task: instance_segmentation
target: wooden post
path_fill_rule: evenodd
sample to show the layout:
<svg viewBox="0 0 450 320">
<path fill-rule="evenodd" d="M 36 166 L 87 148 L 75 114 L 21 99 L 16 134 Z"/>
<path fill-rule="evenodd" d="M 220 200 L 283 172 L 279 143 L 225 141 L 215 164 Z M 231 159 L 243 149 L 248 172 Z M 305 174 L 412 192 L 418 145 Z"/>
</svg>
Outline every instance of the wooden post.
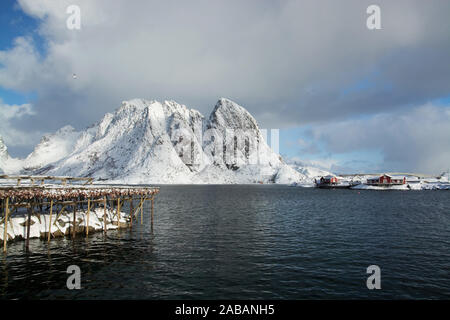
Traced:
<svg viewBox="0 0 450 320">
<path fill-rule="evenodd" d="M 132 228 L 133 220 L 133 198 L 131 195 L 130 204 L 130 228 Z"/>
<path fill-rule="evenodd" d="M 61 207 L 61 209 L 57 215 L 55 219 L 55 222 L 52 224 L 55 224 L 58 219 L 61 215 L 64 210 L 65 210 L 66 204 L 62 204 Z"/>
<path fill-rule="evenodd" d="M 103 218 L 104 222 L 104 232 L 106 235 L 106 218 L 107 206 L 106 208 L 107 202 L 107 198 L 108 197 L 104 196 L 104 214 Z"/>
<path fill-rule="evenodd" d="M 31 205 L 30 203 L 30 208 L 28 209 L 28 213 L 27 230 L 26 247 L 27 252 L 29 249 L 30 230 L 31 224 L 31 218 L 33 207 L 32 203 Z"/>
<path fill-rule="evenodd" d="M 74 202 L 73 207 L 73 222 L 72 235 L 73 239 L 75 237 L 76 227 L 75 228 L 76 220 L 76 208 L 77 210 L 76 202 Z"/>
<path fill-rule="evenodd" d="M 141 197 L 140 209 L 141 215 L 141 226 L 143 223 L 143 208 L 144 200 L 142 196 Z"/>
<path fill-rule="evenodd" d="M 4 228 L 4 233 L 3 238 L 4 242 L 3 247 L 3 252 L 7 253 L 6 252 L 7 248 L 7 240 L 8 236 L 7 231 L 7 227 L 9 211 L 9 197 L 6 198 L 5 207 L 5 211 Z"/>
<path fill-rule="evenodd" d="M 87 206 L 88 204 L 87 211 L 87 219 L 86 232 L 86 236 L 90 235 L 89 234 L 89 225 L 90 209 L 90 197 L 88 200 Z"/>
<path fill-rule="evenodd" d="M 120 200 L 120 196 L 117 200 L 117 210 L 116 208 L 117 212 L 116 211 L 117 215 L 117 225 L 119 228 L 120 218 L 120 207 L 121 205 Z"/>
<path fill-rule="evenodd" d="M 153 228 L 154 212 L 154 197 L 152 194 L 151 201 L 151 224 Z"/>
<path fill-rule="evenodd" d="M 44 212 L 43 211 L 43 207 L 42 202 L 43 204 L 43 199 L 40 199 L 39 202 L 40 203 L 39 206 L 40 209 L 38 214 L 39 220 L 40 222 L 40 213 Z"/>
<path fill-rule="evenodd" d="M 48 238 L 48 242 L 50 241 L 51 233 L 52 216 L 53 203 L 53 199 L 51 199 L 50 206 L 50 210 L 49 225 Z"/>
</svg>

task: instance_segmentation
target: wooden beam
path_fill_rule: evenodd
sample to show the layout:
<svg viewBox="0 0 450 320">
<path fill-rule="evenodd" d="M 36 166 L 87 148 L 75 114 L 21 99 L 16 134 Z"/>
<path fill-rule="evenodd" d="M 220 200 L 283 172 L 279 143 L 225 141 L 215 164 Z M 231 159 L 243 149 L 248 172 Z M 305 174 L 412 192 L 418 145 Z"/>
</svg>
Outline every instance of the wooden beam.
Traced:
<svg viewBox="0 0 450 320">
<path fill-rule="evenodd" d="M 152 196 L 151 199 L 151 225 L 153 229 L 154 213 L 154 196 Z"/>
<path fill-rule="evenodd" d="M 50 210 L 49 225 L 48 238 L 48 242 L 50 242 L 51 232 L 52 219 L 53 205 L 53 200 L 51 200 L 50 203 Z"/>
<path fill-rule="evenodd" d="M 53 223 L 55 226 L 56 222 L 64 210 L 65 210 L 66 204 L 63 204 L 60 211 L 57 215 L 55 219 L 55 222 Z"/>
<path fill-rule="evenodd" d="M 9 197 L 7 197 L 5 201 L 5 212 L 4 227 L 4 231 L 3 242 L 4 240 L 3 248 L 3 252 L 6 252 L 7 248 L 7 241 L 8 237 L 7 230 L 7 226 L 9 211 Z"/>
<path fill-rule="evenodd" d="M 31 219 L 33 208 L 33 206 L 29 206 L 31 207 L 28 209 L 27 229 L 26 242 L 26 251 L 30 250 L 29 249 L 30 230 L 31 226 Z"/>
<path fill-rule="evenodd" d="M 89 234 L 89 225 L 90 209 L 90 199 L 88 199 L 87 215 L 87 221 L 86 232 L 86 236 L 90 235 Z"/>
<path fill-rule="evenodd" d="M 130 228 L 132 228 L 133 220 L 133 200 L 131 197 L 130 202 Z"/>
<path fill-rule="evenodd" d="M 76 204 L 74 204 L 73 207 L 73 220 L 72 233 L 72 237 L 75 238 L 76 230 Z"/>
<path fill-rule="evenodd" d="M 120 220 L 120 207 L 121 205 L 120 196 L 117 200 L 117 209 L 116 207 L 117 213 L 117 224 L 119 228 Z"/>
<path fill-rule="evenodd" d="M 104 232 L 106 235 L 106 220 L 107 204 L 107 198 L 105 195 L 103 200 L 104 204 L 104 214 L 103 218 L 104 222 L 103 220 L 104 224 Z"/>
<path fill-rule="evenodd" d="M 143 200 L 144 202 L 143 197 L 141 197 L 140 207 L 141 215 L 141 225 L 143 225 Z"/>
<path fill-rule="evenodd" d="M 133 214 L 133 217 L 137 218 L 136 219 L 137 222 L 138 220 L 139 219 L 135 216 L 139 213 L 137 212 L 140 212 L 141 205 L 143 201 L 142 197 L 138 205 Z"/>
</svg>

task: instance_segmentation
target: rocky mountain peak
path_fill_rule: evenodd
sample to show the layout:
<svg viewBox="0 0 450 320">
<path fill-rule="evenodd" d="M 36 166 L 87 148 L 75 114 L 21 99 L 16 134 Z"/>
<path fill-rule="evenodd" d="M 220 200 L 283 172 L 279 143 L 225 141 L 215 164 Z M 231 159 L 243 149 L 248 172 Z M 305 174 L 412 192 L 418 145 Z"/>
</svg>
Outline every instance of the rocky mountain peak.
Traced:
<svg viewBox="0 0 450 320">
<path fill-rule="evenodd" d="M 5 144 L 1 135 L 0 136 L 0 161 L 4 161 L 9 158 L 9 155 L 6 144 Z"/>
<path fill-rule="evenodd" d="M 218 129 L 222 128 L 233 129 L 258 129 L 257 123 L 253 116 L 244 108 L 236 103 L 228 99 L 224 98 L 220 98 L 216 104 L 210 116 L 209 120 L 207 124 L 207 128 L 214 128 Z"/>
</svg>

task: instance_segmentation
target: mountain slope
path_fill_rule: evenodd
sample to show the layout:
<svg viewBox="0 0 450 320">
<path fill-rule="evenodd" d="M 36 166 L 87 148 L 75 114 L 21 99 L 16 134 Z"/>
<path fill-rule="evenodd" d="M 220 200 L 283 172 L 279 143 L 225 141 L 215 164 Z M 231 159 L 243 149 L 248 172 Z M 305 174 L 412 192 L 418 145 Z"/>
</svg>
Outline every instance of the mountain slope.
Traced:
<svg viewBox="0 0 450 320">
<path fill-rule="evenodd" d="M 113 113 L 108 113 L 98 122 L 79 133 L 68 125 L 54 134 L 45 136 L 28 157 L 21 161 L 22 173 L 76 176 L 87 176 L 119 183 L 278 183 L 288 183 L 297 182 L 304 179 L 305 175 L 295 170 L 284 162 L 279 155 L 275 154 L 267 144 L 255 119 L 241 106 L 228 99 L 220 98 L 207 121 L 204 116 L 198 111 L 172 101 L 161 102 L 138 99 L 126 101 Z"/>
<path fill-rule="evenodd" d="M 279 155 L 275 154 L 266 143 L 256 121 L 246 109 L 230 100 L 221 97 L 217 103 L 206 124 L 203 146 L 205 152 L 209 158 L 211 164 L 199 175 L 202 180 L 210 180 L 211 173 L 220 183 L 251 183 L 262 182 L 289 183 L 303 179 L 302 175 L 285 164 Z M 220 174 L 216 173 L 218 169 L 227 170 L 228 174 L 220 181 Z"/>
<path fill-rule="evenodd" d="M 23 164 L 25 171 L 34 172 L 32 171 L 38 170 L 46 165 L 57 161 L 67 156 L 73 151 L 75 143 L 80 136 L 80 132 L 75 131 L 74 127 L 66 126 L 57 131 L 56 133 L 43 136 L 39 144 L 34 149 L 32 153 L 28 155 Z"/>
<path fill-rule="evenodd" d="M 287 163 L 294 169 L 306 177 L 309 182 L 314 182 L 314 179 L 318 179 L 322 176 L 333 175 L 333 173 L 322 168 L 316 167 L 318 166 L 313 166 L 309 163 L 300 161 L 292 160 L 288 160 Z"/>
<path fill-rule="evenodd" d="M 17 172 L 21 169 L 23 165 L 23 161 L 19 159 L 12 158 L 9 154 L 6 144 L 4 142 L 2 137 L 0 135 L 0 174 L 11 174 Z"/>
<path fill-rule="evenodd" d="M 99 122 L 82 133 L 75 145 L 75 150 L 67 157 L 55 163 L 48 173 L 55 175 L 89 176 L 97 178 L 120 182 L 151 183 L 188 183 L 192 174 L 188 167 L 181 160 L 171 142 L 171 137 L 167 131 L 167 115 L 172 116 L 179 107 L 184 108 L 171 102 L 161 102 L 136 99 L 123 102 L 121 107 L 113 114 L 108 114 Z"/>
<path fill-rule="evenodd" d="M 9 154 L 7 150 L 7 148 L 3 140 L 2 136 L 0 136 L 0 174 L 3 173 L 4 173 L 4 168 L 9 158 Z"/>
</svg>

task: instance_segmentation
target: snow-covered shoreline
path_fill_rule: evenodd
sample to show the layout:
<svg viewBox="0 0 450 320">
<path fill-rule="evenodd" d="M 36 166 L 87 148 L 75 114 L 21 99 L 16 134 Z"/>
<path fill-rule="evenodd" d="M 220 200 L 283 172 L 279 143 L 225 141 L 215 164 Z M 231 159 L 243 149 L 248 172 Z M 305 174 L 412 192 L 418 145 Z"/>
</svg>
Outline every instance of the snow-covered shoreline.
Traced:
<svg viewBox="0 0 450 320">
<path fill-rule="evenodd" d="M 395 185 L 387 187 L 379 186 L 373 186 L 364 184 L 360 184 L 351 188 L 351 189 L 362 190 L 378 190 L 382 191 L 397 190 L 409 191 L 420 190 L 450 190 L 450 184 L 446 183 L 412 183 L 414 184 Z"/>
<path fill-rule="evenodd" d="M 355 175 L 350 177 L 335 176 L 340 180 L 339 185 L 350 184 L 354 184 L 348 189 L 361 190 L 376 190 L 380 191 L 399 190 L 407 191 L 414 190 L 450 190 L 450 182 L 447 177 L 443 176 L 439 178 L 420 178 L 413 176 L 405 176 L 405 184 L 378 185 L 370 184 L 367 182 L 372 176 L 361 175 L 363 176 Z M 291 186 L 302 187 L 315 187 L 315 183 L 305 181 L 304 182 L 291 184 Z"/>
</svg>

